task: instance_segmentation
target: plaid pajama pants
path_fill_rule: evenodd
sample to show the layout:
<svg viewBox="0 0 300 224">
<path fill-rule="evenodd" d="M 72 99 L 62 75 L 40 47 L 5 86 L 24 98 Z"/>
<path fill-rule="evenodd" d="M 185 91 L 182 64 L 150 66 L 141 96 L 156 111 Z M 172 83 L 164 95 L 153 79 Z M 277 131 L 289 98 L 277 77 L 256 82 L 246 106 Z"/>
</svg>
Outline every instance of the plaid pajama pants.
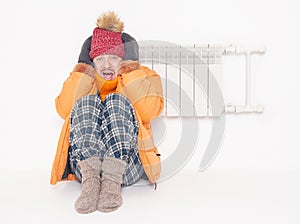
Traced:
<svg viewBox="0 0 300 224">
<path fill-rule="evenodd" d="M 110 94 L 106 96 L 104 102 L 102 102 L 99 93 L 96 95 L 90 95 L 80 98 L 75 104 L 71 111 L 70 134 L 70 150 L 69 154 L 70 162 L 70 167 L 80 182 L 81 180 L 81 174 L 78 162 L 94 156 L 99 156 L 99 159 L 102 161 L 104 157 L 111 157 L 118 158 L 127 162 L 127 167 L 123 176 L 122 186 L 128 186 L 135 183 L 140 178 L 145 175 L 138 153 L 137 134 L 138 136 L 138 123 L 135 116 L 135 112 L 133 107 L 129 100 L 124 96 L 120 94 Z"/>
</svg>

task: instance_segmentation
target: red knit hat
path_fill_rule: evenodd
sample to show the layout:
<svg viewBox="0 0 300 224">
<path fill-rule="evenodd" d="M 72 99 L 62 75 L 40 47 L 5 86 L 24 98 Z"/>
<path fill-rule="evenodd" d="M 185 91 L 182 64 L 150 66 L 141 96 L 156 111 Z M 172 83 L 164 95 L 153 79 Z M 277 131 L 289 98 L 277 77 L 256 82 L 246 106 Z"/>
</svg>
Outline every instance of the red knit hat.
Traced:
<svg viewBox="0 0 300 224">
<path fill-rule="evenodd" d="M 91 44 L 91 49 L 89 54 L 92 59 L 100 55 L 107 54 L 111 54 L 116 55 L 124 59 L 125 52 L 124 47 L 122 40 L 123 22 L 122 23 L 114 12 L 103 13 L 98 19 L 97 22 L 97 26 L 93 32 Z"/>
</svg>

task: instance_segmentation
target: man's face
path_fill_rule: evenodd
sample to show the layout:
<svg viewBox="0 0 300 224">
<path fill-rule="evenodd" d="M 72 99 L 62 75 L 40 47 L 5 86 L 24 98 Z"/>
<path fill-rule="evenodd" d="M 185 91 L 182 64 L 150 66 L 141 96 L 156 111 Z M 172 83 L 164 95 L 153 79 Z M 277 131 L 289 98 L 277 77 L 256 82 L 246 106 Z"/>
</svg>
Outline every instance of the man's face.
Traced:
<svg viewBox="0 0 300 224">
<path fill-rule="evenodd" d="M 95 57 L 93 60 L 95 69 L 98 74 L 106 80 L 114 80 L 117 76 L 120 64 L 122 60 L 122 58 L 118 56 L 114 55 L 102 55 Z"/>
</svg>

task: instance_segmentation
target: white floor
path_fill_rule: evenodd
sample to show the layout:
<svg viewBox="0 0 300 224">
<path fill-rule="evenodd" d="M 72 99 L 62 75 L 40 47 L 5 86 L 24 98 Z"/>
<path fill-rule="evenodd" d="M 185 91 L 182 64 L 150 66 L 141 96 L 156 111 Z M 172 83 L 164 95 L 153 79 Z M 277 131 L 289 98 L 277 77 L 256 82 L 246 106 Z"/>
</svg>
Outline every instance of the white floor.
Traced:
<svg viewBox="0 0 300 224">
<path fill-rule="evenodd" d="M 223 223 L 237 224 L 256 223 L 300 223 L 300 173 L 291 171 L 278 173 L 272 172 L 256 173 L 242 173 L 208 171 L 202 172 L 182 170 L 174 176 L 160 183 L 156 192 L 151 186 L 143 185 L 130 187 L 123 189 L 123 205 L 119 210 L 108 214 L 97 212 L 87 215 L 77 214 L 73 207 L 74 202 L 80 193 L 80 185 L 76 182 L 66 182 L 51 186 L 49 182 L 49 175 L 48 171 L 30 172 L 20 172 L 11 170 L 1 174 L 0 209 L 1 223 L 57 223 L 102 223 L 153 223 Z"/>
</svg>

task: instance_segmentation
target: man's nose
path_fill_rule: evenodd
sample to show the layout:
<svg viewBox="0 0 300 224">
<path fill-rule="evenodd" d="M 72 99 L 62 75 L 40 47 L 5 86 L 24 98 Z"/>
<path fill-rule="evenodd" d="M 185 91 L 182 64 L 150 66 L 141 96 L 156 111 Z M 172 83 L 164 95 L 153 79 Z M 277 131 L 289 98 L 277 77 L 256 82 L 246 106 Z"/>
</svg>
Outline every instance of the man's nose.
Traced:
<svg viewBox="0 0 300 224">
<path fill-rule="evenodd" d="M 105 58 L 104 61 L 103 65 L 105 68 L 109 68 L 111 66 L 110 62 L 108 58 Z"/>
</svg>

